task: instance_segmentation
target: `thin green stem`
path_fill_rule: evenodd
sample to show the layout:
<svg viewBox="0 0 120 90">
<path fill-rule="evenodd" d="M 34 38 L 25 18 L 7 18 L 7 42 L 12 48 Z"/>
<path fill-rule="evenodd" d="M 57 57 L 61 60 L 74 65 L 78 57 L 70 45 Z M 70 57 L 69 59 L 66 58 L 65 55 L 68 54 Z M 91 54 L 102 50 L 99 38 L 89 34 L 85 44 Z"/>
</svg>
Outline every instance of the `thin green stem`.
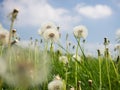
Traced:
<svg viewBox="0 0 120 90">
<path fill-rule="evenodd" d="M 107 74 L 109 85 L 109 90 L 111 90 L 111 83 L 110 79 L 109 70 L 107 58 L 106 57 L 106 61 L 105 59 L 106 63 Z"/>
<path fill-rule="evenodd" d="M 100 56 L 98 56 L 99 66 L 99 82 L 100 86 L 99 84 L 99 90 L 102 90 L 102 84 L 101 71 L 101 60 Z"/>
<path fill-rule="evenodd" d="M 77 90 L 78 85 L 77 82 L 77 76 L 78 66 L 77 61 L 76 62 L 75 60 L 75 78 L 76 90 Z M 76 60 L 77 60 L 78 60 L 78 50 L 79 46 L 77 44 L 76 53 Z M 79 41 L 78 40 L 78 42 L 79 42 Z"/>
<path fill-rule="evenodd" d="M 67 78 L 68 78 L 67 70 L 68 71 L 68 66 L 67 65 L 65 69 L 66 69 L 66 72 L 65 72 L 65 84 L 67 84 Z M 65 87 L 65 90 L 67 87 Z M 67 85 L 66 85 L 67 86 Z"/>
</svg>

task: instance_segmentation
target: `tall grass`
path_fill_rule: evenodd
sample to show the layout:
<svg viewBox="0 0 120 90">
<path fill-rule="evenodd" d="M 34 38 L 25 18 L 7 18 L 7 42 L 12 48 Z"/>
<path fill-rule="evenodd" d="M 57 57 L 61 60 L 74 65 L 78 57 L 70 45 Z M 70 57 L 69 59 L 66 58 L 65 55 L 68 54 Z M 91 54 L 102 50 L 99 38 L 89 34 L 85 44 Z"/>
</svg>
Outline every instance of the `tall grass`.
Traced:
<svg viewBox="0 0 120 90">
<path fill-rule="evenodd" d="M 55 47 L 53 42 L 46 42 L 40 41 L 39 45 L 37 39 L 34 45 L 34 43 L 31 37 L 29 47 L 25 48 L 21 46 L 13 45 L 11 47 L 10 41 L 11 43 L 11 29 L 12 31 L 14 21 L 16 18 L 18 11 L 12 13 L 11 21 L 10 33 L 8 46 L 0 45 L 0 90 L 48 90 L 48 83 L 52 81 L 56 75 L 59 75 L 61 79 L 59 80 L 63 81 L 63 87 L 62 89 L 56 88 L 58 89 L 57 90 L 68 90 L 72 87 L 76 90 L 120 90 L 120 58 L 112 58 L 107 47 L 108 43 L 106 37 L 104 42 L 105 48 L 104 52 L 105 50 L 104 56 L 101 56 L 99 49 L 98 52 L 98 57 L 90 56 L 86 56 L 86 54 L 81 46 L 81 41 L 79 37 L 79 39 L 75 38 L 77 43 L 76 48 L 75 56 L 73 59 L 73 55 L 71 51 L 70 53 L 69 47 L 66 43 L 66 49 L 61 43 L 57 43 L 57 45 L 60 50 L 55 50 L 54 47 Z M 62 55 L 66 56 L 68 60 L 66 64 L 60 61 L 59 59 Z M 79 51 L 81 52 L 80 59 L 81 57 L 80 62 L 78 59 L 79 53 L 80 55 Z M 68 41 L 68 35 L 66 35 L 66 42 Z M 56 90 L 55 88 L 51 90 Z M 49 47 L 50 44 L 50 49 Z"/>
</svg>

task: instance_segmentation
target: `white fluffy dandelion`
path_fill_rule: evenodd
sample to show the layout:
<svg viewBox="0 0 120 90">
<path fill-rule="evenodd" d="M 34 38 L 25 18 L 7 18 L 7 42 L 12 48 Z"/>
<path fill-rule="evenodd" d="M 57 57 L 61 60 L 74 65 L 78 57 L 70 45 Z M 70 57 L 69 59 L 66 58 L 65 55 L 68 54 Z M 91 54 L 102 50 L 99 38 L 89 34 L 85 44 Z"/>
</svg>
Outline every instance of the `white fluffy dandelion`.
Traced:
<svg viewBox="0 0 120 90">
<path fill-rule="evenodd" d="M 80 55 L 78 55 L 74 54 L 72 57 L 72 61 L 76 61 L 77 60 L 79 62 L 81 62 L 81 58 Z"/>
<path fill-rule="evenodd" d="M 48 23 L 43 23 L 41 26 L 40 30 L 37 32 L 41 35 L 43 35 L 44 32 L 48 29 L 53 29 L 57 30 L 57 27 L 54 23 L 50 22 L 46 22 Z"/>
<path fill-rule="evenodd" d="M 7 65 L 7 69 L 5 73 L 3 74 L 1 74 L 1 76 L 5 81 L 8 84 L 14 86 L 22 87 L 25 88 L 30 86 L 34 86 L 40 84 L 41 84 L 45 81 L 46 81 L 49 71 L 49 64 L 48 55 L 45 53 L 24 48 L 25 49 L 13 47 L 12 48 L 8 50 L 8 52 L 4 55 L 3 56 L 5 62 L 6 60 Z M 30 57 L 29 53 L 30 54 L 29 51 L 33 54 Z M 4 66 L 0 64 L 0 67 L 2 67 Z M 2 72 L 0 72 L 1 73 L 5 72 L 4 71 L 3 69 Z"/>
<path fill-rule="evenodd" d="M 59 31 L 58 31 L 54 29 L 47 29 L 43 34 L 43 36 L 46 41 L 50 41 L 54 42 L 58 41 L 59 37 L 60 39 L 60 35 Z"/>
<path fill-rule="evenodd" d="M 59 76 L 56 76 L 55 79 L 48 84 L 48 90 L 63 90 L 64 86 L 64 84 L 62 80 Z"/>
<path fill-rule="evenodd" d="M 67 56 L 60 56 L 59 59 L 59 61 L 65 64 L 69 63 L 68 62 L 68 60 Z"/>
<path fill-rule="evenodd" d="M 0 25 L 0 44 L 4 45 L 8 44 L 9 36 L 9 32 L 5 29 L 3 28 L 1 24 Z"/>
<path fill-rule="evenodd" d="M 82 25 L 81 25 L 74 27 L 73 32 L 75 37 L 78 38 L 84 38 L 85 39 L 87 37 L 88 33 L 88 31 L 86 27 Z"/>
<path fill-rule="evenodd" d="M 114 50 L 117 51 L 118 55 L 120 55 L 120 44 L 119 44 L 115 45 L 115 46 Z"/>
</svg>

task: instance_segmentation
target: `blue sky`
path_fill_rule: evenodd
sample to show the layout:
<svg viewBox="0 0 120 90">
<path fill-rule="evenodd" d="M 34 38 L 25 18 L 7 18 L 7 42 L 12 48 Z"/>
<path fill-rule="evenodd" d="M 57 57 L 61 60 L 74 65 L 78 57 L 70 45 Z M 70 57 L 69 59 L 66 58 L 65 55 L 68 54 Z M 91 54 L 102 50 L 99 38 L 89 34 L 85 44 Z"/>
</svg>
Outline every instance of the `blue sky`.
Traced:
<svg viewBox="0 0 120 90">
<path fill-rule="evenodd" d="M 108 37 L 112 43 L 116 43 L 115 40 L 115 33 L 120 27 L 120 0 L 0 0 L 0 22 L 3 26 L 5 28 L 9 30 L 10 25 L 10 21 L 8 17 L 7 17 L 9 14 L 14 8 L 18 8 L 19 9 L 19 13 L 16 21 L 15 22 L 14 28 L 16 28 L 22 40 L 26 40 L 30 38 L 31 36 L 39 39 L 38 31 L 40 27 L 41 23 L 43 23 L 47 21 L 51 21 L 56 23 L 56 25 L 60 26 L 60 31 L 62 34 L 62 40 L 66 39 L 65 38 L 66 33 L 69 33 L 69 40 L 74 41 L 72 33 L 74 27 L 78 25 L 85 25 L 88 29 L 89 35 L 88 33 L 87 42 L 90 43 L 103 43 L 103 39 L 104 37 Z"/>
</svg>

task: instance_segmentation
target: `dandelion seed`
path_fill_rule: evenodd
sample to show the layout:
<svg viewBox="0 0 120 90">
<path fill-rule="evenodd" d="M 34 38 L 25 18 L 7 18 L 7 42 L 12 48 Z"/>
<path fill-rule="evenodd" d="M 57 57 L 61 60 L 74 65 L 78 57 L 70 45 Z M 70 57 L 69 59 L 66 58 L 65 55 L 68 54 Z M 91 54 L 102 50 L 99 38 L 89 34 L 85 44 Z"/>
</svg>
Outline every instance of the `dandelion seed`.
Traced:
<svg viewBox="0 0 120 90">
<path fill-rule="evenodd" d="M 48 90 L 63 90 L 64 86 L 63 88 L 64 85 L 62 79 L 58 76 L 56 76 L 53 81 L 51 81 L 48 85 Z"/>
<path fill-rule="evenodd" d="M 60 29 L 59 25 L 57 28 L 58 32 Z"/>
<path fill-rule="evenodd" d="M 59 37 L 59 32 L 57 30 L 53 29 L 48 29 L 44 32 L 43 36 L 46 41 L 50 41 L 54 42 L 58 41 L 58 40 L 60 36 Z"/>
<path fill-rule="evenodd" d="M 86 27 L 82 25 L 78 25 L 80 26 L 76 26 L 73 30 L 74 36 L 77 38 L 84 38 L 84 40 L 87 36 L 88 34 L 88 31 Z"/>
<path fill-rule="evenodd" d="M 68 58 L 65 56 L 60 56 L 59 59 L 59 61 L 65 64 L 69 63 L 68 62 Z"/>
</svg>

